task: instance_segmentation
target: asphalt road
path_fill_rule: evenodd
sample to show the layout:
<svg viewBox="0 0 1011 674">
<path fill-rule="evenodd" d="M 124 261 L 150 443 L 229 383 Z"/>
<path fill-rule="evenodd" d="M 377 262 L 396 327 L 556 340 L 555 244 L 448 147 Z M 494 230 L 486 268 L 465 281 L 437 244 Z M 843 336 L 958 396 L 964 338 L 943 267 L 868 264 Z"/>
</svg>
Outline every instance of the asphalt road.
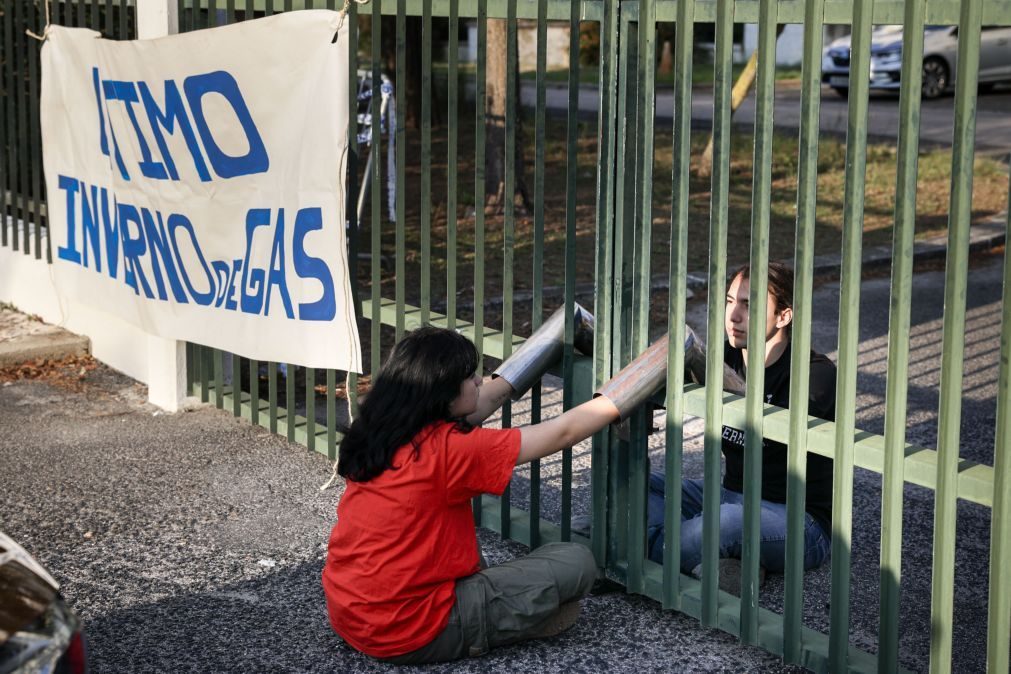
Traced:
<svg viewBox="0 0 1011 674">
<path fill-rule="evenodd" d="M 976 147 L 979 152 L 1003 158 L 1011 152 L 1011 115 L 1006 114 L 1011 105 L 1011 88 L 1006 86 L 978 97 L 977 114 Z M 925 146 L 949 146 L 952 142 L 954 111 L 954 98 L 949 95 L 932 101 L 924 101 L 921 107 L 921 143 Z M 873 92 L 869 98 L 868 131 L 870 136 L 880 139 L 896 138 L 898 128 L 899 96 L 889 92 Z M 778 128 L 795 129 L 799 127 L 801 95 L 796 83 L 778 83 L 775 98 L 774 123 Z M 826 87 L 821 92 L 820 128 L 822 132 L 846 135 L 849 103 Z M 693 92 L 692 123 L 695 128 L 710 128 L 713 113 L 712 88 L 698 86 Z M 660 88 L 656 95 L 656 115 L 658 120 L 668 121 L 673 118 L 674 96 L 672 89 Z M 597 87 L 584 85 L 579 94 L 580 112 L 595 117 L 599 102 Z M 554 111 L 565 110 L 568 104 L 568 95 L 566 86 L 550 86 L 546 94 L 546 105 Z M 734 124 L 743 127 L 754 125 L 755 100 L 752 94 L 735 114 Z M 522 99 L 525 105 L 532 106 L 536 103 L 535 83 L 524 81 L 522 87 Z"/>
</svg>

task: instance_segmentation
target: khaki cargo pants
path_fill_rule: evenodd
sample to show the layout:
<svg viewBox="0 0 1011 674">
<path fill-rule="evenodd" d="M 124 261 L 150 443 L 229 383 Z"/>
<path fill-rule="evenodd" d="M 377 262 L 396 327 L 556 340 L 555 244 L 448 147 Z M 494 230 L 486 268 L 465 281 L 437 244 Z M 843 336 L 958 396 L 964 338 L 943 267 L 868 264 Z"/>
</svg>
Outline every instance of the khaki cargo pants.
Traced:
<svg viewBox="0 0 1011 674">
<path fill-rule="evenodd" d="M 597 576 L 597 567 L 593 555 L 585 546 L 574 543 L 550 543 L 537 549 L 527 556 L 490 567 L 456 582 L 456 600 L 447 627 L 430 643 L 412 652 L 384 660 L 397 664 L 422 664 L 456 660 L 484 655 L 489 649 L 536 637 L 543 627 L 557 612 L 561 604 L 580 599 L 589 593 Z"/>
</svg>

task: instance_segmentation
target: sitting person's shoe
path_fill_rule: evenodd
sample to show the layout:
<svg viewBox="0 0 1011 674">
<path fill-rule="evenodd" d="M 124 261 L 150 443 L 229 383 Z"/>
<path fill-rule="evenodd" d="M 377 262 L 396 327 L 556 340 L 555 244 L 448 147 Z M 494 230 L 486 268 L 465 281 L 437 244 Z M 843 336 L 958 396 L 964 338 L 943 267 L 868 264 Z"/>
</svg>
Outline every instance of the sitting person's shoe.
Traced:
<svg viewBox="0 0 1011 674">
<path fill-rule="evenodd" d="M 741 582 L 742 573 L 741 570 L 741 560 L 734 558 L 721 558 L 719 561 L 719 589 L 735 596 L 740 596 Z M 759 589 L 764 585 L 766 573 L 766 569 L 760 565 L 759 569 L 758 584 Z M 692 576 L 700 580 L 702 577 L 702 565 L 698 564 L 692 571 Z"/>
<path fill-rule="evenodd" d="M 560 634 L 571 628 L 577 621 L 581 611 L 581 604 L 579 600 L 562 603 L 557 612 L 546 620 L 538 629 L 533 638 L 549 638 Z"/>
</svg>

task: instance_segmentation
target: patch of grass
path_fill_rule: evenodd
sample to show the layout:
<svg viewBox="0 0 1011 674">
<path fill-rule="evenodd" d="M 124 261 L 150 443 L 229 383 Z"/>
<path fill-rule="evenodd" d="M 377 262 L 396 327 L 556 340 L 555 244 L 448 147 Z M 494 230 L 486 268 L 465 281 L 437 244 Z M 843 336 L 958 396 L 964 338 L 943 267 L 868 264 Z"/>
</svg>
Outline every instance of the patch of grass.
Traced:
<svg viewBox="0 0 1011 674">
<path fill-rule="evenodd" d="M 535 229 L 543 226 L 543 259 L 537 268 L 546 287 L 564 284 L 567 226 L 571 217 L 576 257 L 574 273 L 576 283 L 591 283 L 595 277 L 598 194 L 597 124 L 579 123 L 575 199 L 571 215 L 567 209 L 567 174 L 566 129 L 564 120 L 549 118 L 546 131 L 544 180 L 543 223 L 535 222 L 533 209 L 515 214 L 512 275 L 515 292 L 533 289 Z M 457 129 L 459 135 L 457 249 L 452 256 L 446 251 L 446 128 L 433 130 L 431 258 L 422 261 L 420 206 L 420 132 L 407 131 L 406 212 L 406 294 L 408 303 L 420 304 L 421 264 L 431 267 L 431 304 L 438 309 L 446 304 L 448 267 L 455 264 L 457 301 L 462 307 L 473 299 L 475 250 L 473 114 L 462 111 Z M 796 135 L 778 134 L 774 137 L 771 182 L 769 253 L 771 259 L 790 259 L 794 255 L 798 177 L 798 143 Z M 815 244 L 816 254 L 839 253 L 844 225 L 845 141 L 826 136 L 819 143 Z M 751 223 L 756 206 L 752 202 L 754 138 L 749 134 L 734 133 L 731 139 L 729 207 L 725 215 L 728 224 L 727 265 L 731 268 L 749 260 Z M 864 247 L 890 244 L 894 213 L 896 170 L 896 146 L 887 143 L 868 145 L 862 226 Z M 659 128 L 654 138 L 653 203 L 650 236 L 650 275 L 667 275 L 670 255 L 672 200 L 672 134 L 669 128 Z M 928 150 L 920 154 L 918 169 L 916 236 L 922 238 L 947 230 L 950 190 L 951 150 Z M 709 253 L 711 181 L 698 178 L 698 162 L 708 137 L 705 133 L 692 136 L 688 221 L 688 270 L 706 271 Z M 976 158 L 971 216 L 974 222 L 989 219 L 1007 208 L 1008 179 L 1006 170 L 994 159 Z M 500 297 L 504 274 L 503 263 L 504 219 L 500 213 L 485 215 L 484 278 L 485 298 Z M 524 135 L 527 189 L 532 202 L 535 198 L 533 120 L 526 119 Z M 633 181 L 619 184 L 615 210 L 623 202 L 630 213 L 638 201 Z M 384 255 L 395 256 L 395 225 L 382 223 Z M 383 295 L 392 297 L 395 280 L 391 274 L 384 274 Z M 633 169 L 629 161 L 607 168 L 620 177 Z M 371 217 L 367 211 L 363 221 L 362 244 L 368 246 Z M 368 262 L 359 266 L 359 278 L 367 289 Z M 529 320 L 516 315 L 517 327 Z M 558 304 L 557 298 L 544 302 L 549 307 Z"/>
</svg>

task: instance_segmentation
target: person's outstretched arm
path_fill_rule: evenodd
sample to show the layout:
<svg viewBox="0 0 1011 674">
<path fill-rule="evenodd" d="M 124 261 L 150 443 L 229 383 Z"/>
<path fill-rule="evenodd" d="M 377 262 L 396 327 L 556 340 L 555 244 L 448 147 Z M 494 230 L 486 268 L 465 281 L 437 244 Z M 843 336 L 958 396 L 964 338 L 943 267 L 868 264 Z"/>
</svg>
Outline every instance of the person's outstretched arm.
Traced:
<svg viewBox="0 0 1011 674">
<path fill-rule="evenodd" d="M 505 378 L 499 377 L 485 377 L 479 392 L 477 408 L 473 413 L 467 416 L 466 421 L 472 425 L 478 426 L 482 423 L 504 404 L 513 395 L 513 388 Z"/>
<path fill-rule="evenodd" d="M 609 398 L 601 396 L 584 403 L 550 420 L 534 425 L 521 428 L 521 446 L 517 461 L 518 465 L 548 456 L 558 451 L 571 446 L 589 437 L 609 424 L 619 419 L 619 410 Z"/>
</svg>

